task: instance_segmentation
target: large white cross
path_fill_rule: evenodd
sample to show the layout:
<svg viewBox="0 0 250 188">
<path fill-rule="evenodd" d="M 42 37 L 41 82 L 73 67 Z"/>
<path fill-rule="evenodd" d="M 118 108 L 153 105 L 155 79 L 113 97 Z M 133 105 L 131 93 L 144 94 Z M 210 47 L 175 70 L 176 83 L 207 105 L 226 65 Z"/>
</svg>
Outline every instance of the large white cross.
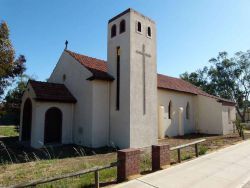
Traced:
<svg viewBox="0 0 250 188">
<path fill-rule="evenodd" d="M 145 67 L 146 57 L 150 58 L 151 56 L 151 55 L 146 53 L 145 49 L 145 45 L 143 44 L 142 48 L 142 52 L 137 50 L 136 53 L 140 54 L 141 56 L 142 54 L 143 60 L 143 75 L 142 73 L 143 79 L 142 77 L 143 81 L 143 112 L 145 115 L 146 111 L 146 103 L 145 105 L 146 101 L 146 91 L 145 87 L 146 89 L 145 82 L 145 78 L 146 80 L 145 75 Z"/>
</svg>

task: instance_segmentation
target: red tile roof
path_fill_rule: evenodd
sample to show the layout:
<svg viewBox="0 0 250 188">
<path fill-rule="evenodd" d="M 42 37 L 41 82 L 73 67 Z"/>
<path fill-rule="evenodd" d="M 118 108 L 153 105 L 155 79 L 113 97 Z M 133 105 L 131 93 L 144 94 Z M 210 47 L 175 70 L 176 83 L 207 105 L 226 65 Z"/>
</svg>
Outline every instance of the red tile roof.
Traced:
<svg viewBox="0 0 250 188">
<path fill-rule="evenodd" d="M 65 51 L 81 64 L 90 71 L 93 75 L 93 76 L 87 79 L 91 80 L 96 79 L 106 80 L 110 80 L 111 81 L 115 79 L 111 76 L 111 75 L 107 73 L 107 65 L 106 61 L 97 59 L 95 58 L 90 57 L 83 55 L 67 50 L 65 50 Z"/>
<path fill-rule="evenodd" d="M 64 84 L 61 84 L 44 82 L 29 80 L 30 85 L 31 85 L 34 90 L 36 96 L 35 100 L 46 101 L 64 102 L 67 103 L 76 103 L 76 99 L 74 97 L 66 87 Z"/>
<path fill-rule="evenodd" d="M 235 105 L 235 102 L 225 99 L 214 96 L 207 93 L 203 91 L 199 88 L 195 86 L 188 82 L 181 79 L 168 76 L 160 74 L 157 75 L 158 84 L 158 88 L 171 90 L 188 93 L 196 95 L 201 95 L 216 99 L 217 101 L 222 103 L 224 104 L 228 104 Z M 93 73 L 93 76 L 89 78 L 89 80 L 96 79 L 111 80 L 115 79 L 112 76 L 107 73 L 107 62 L 103 60 L 101 60 L 83 55 L 67 50 L 64 50 L 67 52 L 80 63 L 90 71 Z"/>
<path fill-rule="evenodd" d="M 188 93 L 196 95 L 200 95 L 216 99 L 217 101 L 222 103 L 226 105 L 235 105 L 235 102 L 215 96 L 209 94 L 203 91 L 199 88 L 190 83 L 179 78 L 170 77 L 165 75 L 159 74 L 158 73 L 157 80 L 158 88 L 163 89 L 173 90 L 176 91 Z"/>
<path fill-rule="evenodd" d="M 191 84 L 181 79 L 176 78 L 167 76 L 166 75 L 158 74 L 157 79 L 158 88 L 165 89 L 173 90 L 177 91 L 184 92 L 197 95 L 197 88 L 195 87 Z"/>
</svg>

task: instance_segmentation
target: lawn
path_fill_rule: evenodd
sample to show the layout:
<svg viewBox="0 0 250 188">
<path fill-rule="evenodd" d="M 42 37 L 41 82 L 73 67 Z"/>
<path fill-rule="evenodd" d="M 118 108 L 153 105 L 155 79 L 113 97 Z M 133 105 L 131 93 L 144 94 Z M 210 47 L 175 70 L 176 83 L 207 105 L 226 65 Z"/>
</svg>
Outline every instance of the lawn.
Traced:
<svg viewBox="0 0 250 188">
<path fill-rule="evenodd" d="M 18 136 L 18 131 L 16 126 L 1 126 L 0 124 L 0 137 L 3 136 L 9 137 Z"/>
<path fill-rule="evenodd" d="M 0 139 L 2 143 L 0 147 L 0 186 L 7 186 L 42 178 L 50 177 L 58 175 L 90 168 L 96 166 L 102 166 L 116 161 L 116 152 L 111 148 L 92 149 L 74 145 L 70 145 L 55 147 L 50 147 L 38 150 L 25 147 L 19 144 L 17 137 L 4 137 Z M 182 137 L 168 138 L 158 141 L 161 143 L 168 143 L 171 147 L 191 142 L 203 138 L 207 139 L 207 141 L 199 145 L 200 154 L 205 154 L 224 147 L 235 144 L 242 140 L 237 134 L 233 134 L 224 136 L 213 136 L 197 134 L 187 135 Z M 41 185 L 38 187 L 93 187 L 94 179 L 94 173 L 86 175 L 62 180 L 46 184 Z M 112 184 L 116 182 L 116 168 L 100 171 L 100 181 L 102 182 L 102 186 Z M 146 174 L 151 172 L 151 156 L 150 151 L 146 151 L 141 154 L 141 174 Z M 193 147 L 182 149 L 182 160 L 189 160 L 193 158 L 195 153 Z M 171 152 L 171 161 L 172 165 L 175 165 L 177 160 L 177 152 Z"/>
</svg>

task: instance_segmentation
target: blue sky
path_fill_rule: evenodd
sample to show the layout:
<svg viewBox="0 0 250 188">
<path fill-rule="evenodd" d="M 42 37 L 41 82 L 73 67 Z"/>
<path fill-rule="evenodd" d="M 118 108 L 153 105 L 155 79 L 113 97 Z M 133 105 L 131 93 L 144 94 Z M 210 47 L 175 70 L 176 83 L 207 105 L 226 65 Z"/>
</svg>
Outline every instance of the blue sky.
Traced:
<svg viewBox="0 0 250 188">
<path fill-rule="evenodd" d="M 212 57 L 216 56 L 220 51 L 227 51 L 231 55 L 238 51 L 245 51 L 250 49 L 250 0 L 87 0 L 0 0 L 0 20 L 4 20 L 8 23 L 11 33 L 11 39 L 16 50 L 16 55 L 25 54 L 27 61 L 27 74 L 35 76 L 39 80 L 44 80 L 49 77 L 59 58 L 64 48 L 64 43 L 66 39 L 69 41 L 69 49 L 83 54 L 102 59 L 107 59 L 107 23 L 109 19 L 121 12 L 130 7 L 142 13 L 156 21 L 157 25 L 157 32 L 158 72 L 177 77 L 182 73 L 186 71 L 194 71 L 208 64 L 208 60 Z"/>
</svg>

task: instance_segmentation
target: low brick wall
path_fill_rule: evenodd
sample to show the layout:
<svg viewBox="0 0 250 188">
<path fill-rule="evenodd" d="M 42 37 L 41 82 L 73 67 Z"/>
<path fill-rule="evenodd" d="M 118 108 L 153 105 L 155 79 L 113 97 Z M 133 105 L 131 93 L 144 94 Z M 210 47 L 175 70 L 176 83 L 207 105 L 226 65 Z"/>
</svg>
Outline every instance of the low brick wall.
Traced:
<svg viewBox="0 0 250 188">
<path fill-rule="evenodd" d="M 117 181 L 120 182 L 127 180 L 130 176 L 138 175 L 140 172 L 140 152 L 142 152 L 138 149 L 126 149 L 122 150 L 119 150 L 117 154 L 118 161 L 117 172 Z"/>
<path fill-rule="evenodd" d="M 153 145 L 152 148 L 152 170 L 154 171 L 159 170 L 165 168 L 170 165 L 170 146 L 167 144 L 163 144 L 165 145 Z"/>
</svg>

